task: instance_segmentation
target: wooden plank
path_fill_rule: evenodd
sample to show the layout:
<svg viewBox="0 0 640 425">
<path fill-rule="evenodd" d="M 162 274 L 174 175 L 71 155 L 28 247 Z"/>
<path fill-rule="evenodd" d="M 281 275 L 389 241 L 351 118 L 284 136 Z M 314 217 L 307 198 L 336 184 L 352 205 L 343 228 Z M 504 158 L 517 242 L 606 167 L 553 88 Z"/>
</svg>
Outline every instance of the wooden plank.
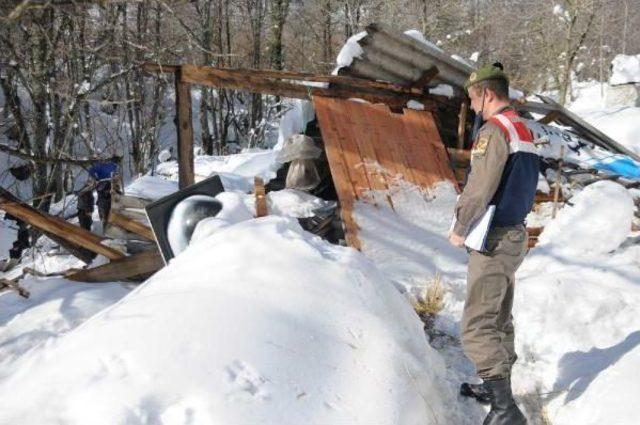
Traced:
<svg viewBox="0 0 640 425">
<path fill-rule="evenodd" d="M 185 188 L 195 183 L 194 168 L 193 134 L 192 121 L 192 106 L 190 88 L 189 84 L 184 83 L 181 77 L 183 72 L 180 68 L 175 75 L 176 97 L 176 122 L 178 137 L 178 145 L 179 189 Z"/>
<path fill-rule="evenodd" d="M 396 85 L 379 82 L 372 84 L 366 80 L 349 77 L 335 76 L 324 78 L 309 79 L 309 81 L 321 82 L 331 80 L 339 83 L 326 87 L 321 87 L 289 82 L 296 75 L 272 71 L 239 70 L 189 65 L 182 65 L 181 70 L 181 81 L 185 83 L 204 85 L 219 88 L 226 88 L 285 97 L 309 99 L 313 96 L 332 97 L 345 99 L 354 98 L 359 98 L 374 102 L 386 103 L 398 106 L 406 105 L 409 100 L 417 100 L 429 109 L 435 109 L 438 104 L 449 107 L 448 103 L 437 97 L 425 94 L 421 91 Z"/>
<path fill-rule="evenodd" d="M 49 232 L 43 231 L 43 234 L 64 248 L 77 258 L 88 264 L 94 259 L 96 255 L 94 252 L 90 251 L 79 245 L 73 243 Z M 0 197 L 18 203 L 22 203 L 19 199 L 0 186 Z"/>
<path fill-rule="evenodd" d="M 254 180 L 255 207 L 256 213 L 256 217 L 263 217 L 268 215 L 266 192 L 264 181 L 261 177 L 255 177 Z"/>
<path fill-rule="evenodd" d="M 361 200 L 366 199 L 366 194 L 371 188 L 363 164 L 362 156 L 351 132 L 353 122 L 347 120 L 343 106 L 344 102 L 340 102 L 333 99 L 327 99 L 327 105 L 329 112 L 325 119 L 328 120 L 336 131 L 334 137 L 339 146 L 351 185 L 355 200 Z"/>
<path fill-rule="evenodd" d="M 336 188 L 341 207 L 341 214 L 345 229 L 345 236 L 347 244 L 356 249 L 361 249 L 361 244 L 357 237 L 358 227 L 352 215 L 355 196 L 351 182 L 349 178 L 347 168 L 341 150 L 341 146 L 337 137 L 337 131 L 330 117 L 331 112 L 329 108 L 330 98 L 314 97 L 313 100 L 323 139 L 331 174 Z"/>
<path fill-rule="evenodd" d="M 68 280 L 93 283 L 122 281 L 142 275 L 147 275 L 157 271 L 164 267 L 164 262 L 159 252 L 154 250 L 123 258 L 94 268 L 79 270 L 73 270 L 65 276 Z"/>
<path fill-rule="evenodd" d="M 412 110 L 405 110 L 405 114 L 400 116 L 400 120 L 403 126 L 405 136 L 402 140 L 402 145 L 403 149 L 406 153 L 407 165 L 412 169 L 415 180 L 415 184 L 424 188 L 430 187 L 438 181 L 430 171 L 438 168 L 435 158 L 431 155 L 431 150 L 428 141 L 430 135 L 422 125 L 420 119 L 422 117 Z"/>
<path fill-rule="evenodd" d="M 371 141 L 376 146 L 376 150 L 381 152 L 381 156 L 387 158 L 391 164 L 386 165 L 390 171 L 395 172 L 396 175 L 400 174 L 404 180 L 415 183 L 416 179 L 414 172 L 408 165 L 407 152 L 405 152 L 403 140 L 407 137 L 398 115 L 391 112 L 387 106 L 377 107 L 375 115 L 376 121 L 374 126 L 379 130 L 379 139 Z"/>
<path fill-rule="evenodd" d="M 255 69 L 242 69 L 220 68 L 208 66 L 188 65 L 182 65 L 185 81 L 196 84 L 213 77 L 217 79 L 240 80 L 255 82 L 264 82 L 272 80 L 316 82 L 322 82 L 340 85 L 344 87 L 386 90 L 400 94 L 425 95 L 421 87 L 408 88 L 400 85 L 382 81 L 377 81 L 361 78 L 337 75 L 326 75 L 287 71 L 282 71 Z M 159 66 L 155 64 L 144 64 L 142 68 L 149 72 L 159 71 Z M 424 72 L 425 78 L 437 74 L 437 69 L 435 66 Z M 165 65 L 161 69 L 175 69 L 175 66 Z"/>
<path fill-rule="evenodd" d="M 375 164 L 380 164 L 378 156 L 373 144 L 370 131 L 373 127 L 370 114 L 364 111 L 363 104 L 358 102 L 348 101 L 343 103 L 347 116 L 345 122 L 347 123 L 345 136 L 346 139 L 355 141 L 360 157 L 361 169 L 369 185 L 369 190 L 387 190 L 389 187 L 385 178 L 376 168 Z"/>
<path fill-rule="evenodd" d="M 432 171 L 432 175 L 439 181 L 443 181 L 443 178 L 453 183 L 457 190 L 459 190 L 455 176 L 452 169 L 449 164 L 446 148 L 440 136 L 436 123 L 434 114 L 429 111 L 413 111 L 412 113 L 417 114 L 421 116 L 421 122 L 426 131 L 425 135 L 431 149 L 431 152 L 436 160 L 435 162 L 436 168 Z"/>
<path fill-rule="evenodd" d="M 112 208 L 119 210 L 127 208 L 133 208 L 143 210 L 152 201 L 148 200 L 139 198 L 132 196 L 123 195 L 115 193 L 116 194 L 112 194 L 111 202 Z"/>
<path fill-rule="evenodd" d="M 53 234 L 60 238 L 98 254 L 103 255 L 111 260 L 123 258 L 125 256 L 122 252 L 101 244 L 103 238 L 88 231 L 56 217 L 47 215 L 29 206 L 0 197 L 0 209 L 1 209 L 33 226 L 39 230 Z"/>
<path fill-rule="evenodd" d="M 117 212 L 112 209 L 110 212 L 108 219 L 109 223 L 113 224 L 148 240 L 155 242 L 155 237 L 151 228 L 136 220 L 129 218 L 122 214 Z"/>
</svg>

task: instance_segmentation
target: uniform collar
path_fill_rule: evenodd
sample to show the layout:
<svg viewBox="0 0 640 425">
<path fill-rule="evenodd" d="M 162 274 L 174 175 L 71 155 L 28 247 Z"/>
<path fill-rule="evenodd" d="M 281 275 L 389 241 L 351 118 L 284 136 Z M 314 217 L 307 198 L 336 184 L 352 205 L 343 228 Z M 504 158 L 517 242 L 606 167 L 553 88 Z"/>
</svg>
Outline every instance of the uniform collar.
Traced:
<svg viewBox="0 0 640 425">
<path fill-rule="evenodd" d="M 509 110 L 513 110 L 514 109 L 513 106 L 509 105 L 507 105 L 497 110 L 493 115 L 493 116 L 497 115 Z"/>
</svg>

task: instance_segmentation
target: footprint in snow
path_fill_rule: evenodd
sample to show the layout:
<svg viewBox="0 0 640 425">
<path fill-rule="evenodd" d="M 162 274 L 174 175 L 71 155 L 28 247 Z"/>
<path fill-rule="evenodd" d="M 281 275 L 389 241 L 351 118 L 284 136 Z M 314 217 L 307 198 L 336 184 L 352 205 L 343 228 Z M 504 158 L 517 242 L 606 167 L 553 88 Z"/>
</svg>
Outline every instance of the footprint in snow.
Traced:
<svg viewBox="0 0 640 425">
<path fill-rule="evenodd" d="M 265 378 L 260 375 L 259 372 L 250 365 L 240 360 L 236 360 L 225 368 L 225 380 L 228 387 L 227 398 L 231 400 L 244 400 L 248 401 L 257 400 L 262 401 L 267 400 L 271 397 L 267 388 L 268 382 Z"/>
</svg>

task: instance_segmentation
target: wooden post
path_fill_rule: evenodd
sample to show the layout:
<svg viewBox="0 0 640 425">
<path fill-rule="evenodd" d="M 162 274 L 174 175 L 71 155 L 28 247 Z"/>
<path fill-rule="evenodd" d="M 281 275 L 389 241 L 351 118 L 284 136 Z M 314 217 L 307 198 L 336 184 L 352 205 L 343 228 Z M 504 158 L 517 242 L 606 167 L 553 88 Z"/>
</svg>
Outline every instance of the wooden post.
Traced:
<svg viewBox="0 0 640 425">
<path fill-rule="evenodd" d="M 565 152 L 565 145 L 561 146 L 560 157 L 558 164 L 557 174 L 555 184 L 554 191 L 553 204 L 552 215 L 552 219 L 554 219 L 556 215 L 561 183 L 562 172 L 563 160 Z"/>
<path fill-rule="evenodd" d="M 179 188 L 182 189 L 194 184 L 194 166 L 192 112 L 190 85 L 182 81 L 182 66 L 175 71 L 176 111 L 176 120 L 178 148 L 179 184 Z"/>
<path fill-rule="evenodd" d="M 461 105 L 459 116 L 458 136 L 458 140 L 457 149 L 464 149 L 464 145 L 466 129 L 466 124 L 469 105 L 467 101 L 463 101 Z"/>
<path fill-rule="evenodd" d="M 263 217 L 268 215 L 266 193 L 264 182 L 262 178 L 256 176 L 254 179 L 254 187 L 255 201 L 256 217 Z"/>
</svg>

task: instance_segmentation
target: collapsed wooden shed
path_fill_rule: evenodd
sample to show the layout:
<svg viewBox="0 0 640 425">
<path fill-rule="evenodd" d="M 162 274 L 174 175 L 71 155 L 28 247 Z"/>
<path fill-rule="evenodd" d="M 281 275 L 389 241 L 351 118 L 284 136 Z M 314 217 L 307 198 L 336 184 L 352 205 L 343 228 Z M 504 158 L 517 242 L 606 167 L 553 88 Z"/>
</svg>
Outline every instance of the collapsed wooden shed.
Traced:
<svg viewBox="0 0 640 425">
<path fill-rule="evenodd" d="M 356 202 L 382 202 L 370 195 L 378 191 L 389 194 L 382 201 L 394 208 L 393 191 L 388 191 L 398 178 L 427 191 L 437 182 L 448 181 L 458 190 L 464 180 L 469 162 L 473 116 L 462 87 L 474 67 L 446 54 L 436 47 L 405 34 L 399 34 L 371 24 L 358 42 L 363 52 L 334 76 L 280 71 L 225 69 L 205 66 L 145 64 L 144 69 L 151 74 L 173 74 L 175 81 L 179 187 L 184 188 L 195 183 L 193 117 L 190 88 L 194 85 L 240 90 L 268 95 L 309 100 L 313 103 L 320 132 L 315 139 L 324 149 L 340 206 L 346 243 L 357 249 L 361 249 L 357 224 L 352 215 Z M 163 262 L 157 249 L 141 250 L 129 256 L 104 244 L 104 238 L 59 219 L 34 210 L 5 192 L 0 192 L 0 208 L 23 219 L 49 236 L 85 262 L 100 253 L 110 259 L 110 263 L 90 269 L 70 271 L 67 275 L 70 279 L 94 282 L 144 278 L 163 266 Z M 611 139 L 547 97 L 539 96 L 540 102 L 513 99 L 514 106 L 525 114 L 538 114 L 540 123 L 558 122 L 592 144 L 640 161 L 638 155 Z M 146 202 L 115 193 L 109 223 L 111 227 L 153 245 L 154 238 L 143 211 Z M 563 169 L 562 161 L 550 161 L 549 165 L 569 177 L 587 174 L 590 180 L 617 179 L 629 187 L 639 185 L 595 170 Z M 265 185 L 256 179 L 256 200 L 258 216 L 266 214 Z M 562 194 L 556 191 L 553 196 L 539 193 L 537 201 L 562 201 Z M 529 229 L 534 240 L 541 229 Z"/>
<path fill-rule="evenodd" d="M 449 180 L 456 186 L 464 181 L 469 163 L 473 115 L 462 87 L 474 68 L 460 59 L 449 56 L 435 46 L 406 34 L 394 32 L 376 24 L 366 27 L 366 34 L 357 41 L 363 54 L 353 58 L 351 64 L 338 69 L 337 75 L 322 75 L 277 71 L 225 69 L 204 66 L 147 64 L 143 67 L 150 73 L 171 73 L 175 75 L 180 187 L 193 183 L 193 136 L 189 86 L 195 84 L 312 101 L 321 133 L 319 140 L 325 150 L 342 210 L 347 243 L 356 248 L 361 247 L 357 237 L 357 225 L 351 215 L 354 202 L 365 199 L 368 192 L 389 188 L 391 176 L 398 176 L 426 190 L 438 181 Z M 623 154 L 640 161 L 640 157 L 594 128 L 550 99 L 540 95 L 540 103 L 513 98 L 513 105 L 526 116 L 541 115 L 538 122 L 546 124 L 556 122 L 571 129 L 577 136 L 612 152 Z M 554 200 L 547 195 L 539 194 L 538 201 Z M 597 178 L 612 178 L 596 171 Z M 532 229 L 532 235 L 539 233 L 539 229 Z M 557 163 L 550 161 L 548 165 L 556 167 Z"/>
</svg>

